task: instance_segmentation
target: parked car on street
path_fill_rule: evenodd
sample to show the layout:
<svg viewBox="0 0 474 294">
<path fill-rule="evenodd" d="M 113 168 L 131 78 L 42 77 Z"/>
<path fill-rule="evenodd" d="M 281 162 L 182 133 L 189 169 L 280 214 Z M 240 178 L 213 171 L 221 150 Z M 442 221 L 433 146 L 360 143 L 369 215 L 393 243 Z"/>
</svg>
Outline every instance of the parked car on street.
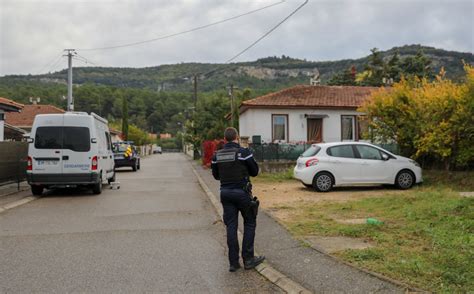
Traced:
<svg viewBox="0 0 474 294">
<path fill-rule="evenodd" d="M 416 183 L 422 183 L 422 171 L 419 165 L 416 161 L 394 154 L 377 146 L 368 143 L 358 142 L 339 142 L 335 143 L 328 143 L 314 144 L 300 156 L 294 169 L 294 177 L 302 182 L 305 186 L 315 188 L 317 191 L 324 192 L 330 191 L 334 186 L 348 186 L 374 184 L 391 184 L 396 186 L 401 189 L 409 189 Z"/>
<path fill-rule="evenodd" d="M 27 180 L 34 195 L 41 195 L 44 189 L 66 187 L 74 187 L 83 186 L 91 188 L 94 194 L 100 194 L 102 190 L 102 184 L 106 181 L 111 182 L 115 181 L 114 163 L 109 129 L 107 120 L 93 113 L 89 114 L 82 112 L 68 112 L 61 114 L 42 114 L 35 117 L 30 136 L 28 139 Z"/>
<path fill-rule="evenodd" d="M 152 150 L 154 155 L 155 154 L 162 154 L 162 148 L 161 146 L 153 145 Z"/>
<path fill-rule="evenodd" d="M 126 167 L 131 167 L 134 172 L 140 169 L 140 157 L 135 146 L 134 146 L 132 141 L 125 141 L 123 142 L 119 142 L 113 143 L 113 150 L 114 154 L 115 168 Z"/>
</svg>

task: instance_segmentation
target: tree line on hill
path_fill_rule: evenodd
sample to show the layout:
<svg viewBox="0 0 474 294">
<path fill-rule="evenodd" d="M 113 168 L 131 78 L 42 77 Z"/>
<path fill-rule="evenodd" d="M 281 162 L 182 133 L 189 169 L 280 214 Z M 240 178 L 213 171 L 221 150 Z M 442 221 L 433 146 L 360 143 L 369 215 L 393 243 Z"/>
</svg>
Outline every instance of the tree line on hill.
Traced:
<svg viewBox="0 0 474 294">
<path fill-rule="evenodd" d="M 231 82 L 241 88 L 235 91 L 235 127 L 238 123 L 238 106 L 241 101 L 298 84 L 307 84 L 309 77 L 305 76 L 288 77 L 278 76 L 271 79 L 261 79 L 237 72 L 240 66 L 253 66 L 282 70 L 300 68 L 318 68 L 321 74 L 323 84 L 347 85 L 351 84 L 377 86 L 399 81 L 401 76 L 411 76 L 432 78 L 441 65 L 446 65 L 446 72 L 459 81 L 463 80 L 461 59 L 465 59 L 467 64 L 474 63 L 473 54 L 446 51 L 422 46 L 405 46 L 385 51 L 372 50 L 371 56 L 358 59 L 334 61 L 316 62 L 292 58 L 287 56 L 262 58 L 254 62 L 227 64 L 214 64 L 184 63 L 139 69 L 83 67 L 74 68 L 74 88 L 75 110 L 79 111 L 94 112 L 108 119 L 115 128 L 126 130 L 129 126 L 129 133 L 144 142 L 146 133 L 170 133 L 176 136 L 186 132 L 185 139 L 196 144 L 204 140 L 221 137 L 222 129 L 230 123 L 226 118 L 230 111 L 230 100 L 225 86 Z M 0 77 L 0 96 L 9 98 L 22 103 L 28 103 L 29 97 L 41 97 L 41 103 L 55 105 L 64 109 L 66 103 L 63 98 L 66 94 L 66 71 L 60 71 L 55 73 L 36 76 L 12 76 Z M 198 101 L 196 107 L 193 98 L 193 86 L 189 77 L 198 73 L 211 73 L 206 75 L 198 75 Z M 181 138 L 172 140 L 175 145 L 180 144 Z"/>
</svg>

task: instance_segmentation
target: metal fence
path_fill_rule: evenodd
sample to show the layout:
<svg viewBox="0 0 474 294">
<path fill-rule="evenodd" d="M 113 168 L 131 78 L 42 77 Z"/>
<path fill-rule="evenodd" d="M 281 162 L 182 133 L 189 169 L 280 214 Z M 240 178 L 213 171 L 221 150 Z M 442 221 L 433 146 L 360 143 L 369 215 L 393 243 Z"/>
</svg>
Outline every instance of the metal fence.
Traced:
<svg viewBox="0 0 474 294">
<path fill-rule="evenodd" d="M 27 156 L 28 150 L 28 143 L 24 142 L 0 142 L 0 185 L 7 183 L 18 182 L 18 183 L 26 179 Z"/>
<path fill-rule="evenodd" d="M 295 160 L 306 150 L 312 145 L 310 144 L 275 144 L 272 143 L 268 144 L 249 144 L 249 148 L 257 161 L 264 161 Z"/>
<path fill-rule="evenodd" d="M 277 161 L 288 160 L 293 161 L 295 160 L 312 145 L 307 143 L 297 144 L 275 144 L 271 143 L 269 144 L 249 144 L 249 148 L 252 152 L 257 161 L 261 162 L 264 161 Z M 397 144 L 373 144 L 382 148 L 395 154 L 399 154 Z"/>
</svg>

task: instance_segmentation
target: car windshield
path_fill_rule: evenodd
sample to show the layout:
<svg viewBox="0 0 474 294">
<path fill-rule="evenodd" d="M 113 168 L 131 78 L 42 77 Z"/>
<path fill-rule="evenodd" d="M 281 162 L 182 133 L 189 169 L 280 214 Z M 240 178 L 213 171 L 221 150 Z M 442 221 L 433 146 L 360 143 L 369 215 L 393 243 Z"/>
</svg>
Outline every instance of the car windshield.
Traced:
<svg viewBox="0 0 474 294">
<path fill-rule="evenodd" d="M 314 145 L 309 148 L 303 153 L 302 152 L 301 157 L 310 157 L 315 156 L 320 150 L 322 148 L 316 145 Z"/>
</svg>

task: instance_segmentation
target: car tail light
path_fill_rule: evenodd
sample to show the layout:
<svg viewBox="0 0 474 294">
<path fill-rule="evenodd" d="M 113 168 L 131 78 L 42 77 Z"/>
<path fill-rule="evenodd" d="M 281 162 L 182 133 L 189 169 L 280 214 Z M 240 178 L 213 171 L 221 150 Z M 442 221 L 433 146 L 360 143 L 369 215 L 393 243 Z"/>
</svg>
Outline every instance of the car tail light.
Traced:
<svg viewBox="0 0 474 294">
<path fill-rule="evenodd" d="M 305 163 L 306 167 L 317 165 L 319 161 L 317 158 L 312 158 L 314 159 L 310 159 Z"/>
<path fill-rule="evenodd" d="M 98 157 L 96 156 L 95 155 L 92 159 L 92 163 L 91 170 L 97 170 L 98 166 Z"/>
<path fill-rule="evenodd" d="M 27 158 L 27 170 L 31 171 L 32 169 L 32 159 L 29 155 Z"/>
</svg>

